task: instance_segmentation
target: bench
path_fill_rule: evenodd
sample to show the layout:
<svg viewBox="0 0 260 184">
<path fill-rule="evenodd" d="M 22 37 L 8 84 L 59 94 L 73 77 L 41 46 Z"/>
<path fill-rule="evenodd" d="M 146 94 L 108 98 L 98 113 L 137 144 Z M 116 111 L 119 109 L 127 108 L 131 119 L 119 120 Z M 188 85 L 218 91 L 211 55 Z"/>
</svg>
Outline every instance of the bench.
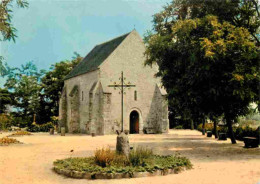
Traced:
<svg viewBox="0 0 260 184">
<path fill-rule="evenodd" d="M 258 147 L 259 143 L 259 139 L 255 137 L 244 137 L 243 139 L 245 144 L 245 148 L 254 148 Z"/>
<path fill-rule="evenodd" d="M 219 137 L 218 140 L 227 140 L 227 138 L 226 133 L 219 133 Z"/>
<path fill-rule="evenodd" d="M 154 133 L 154 128 L 145 128 L 144 131 L 144 133 L 149 134 L 154 134 L 155 132 Z"/>
</svg>

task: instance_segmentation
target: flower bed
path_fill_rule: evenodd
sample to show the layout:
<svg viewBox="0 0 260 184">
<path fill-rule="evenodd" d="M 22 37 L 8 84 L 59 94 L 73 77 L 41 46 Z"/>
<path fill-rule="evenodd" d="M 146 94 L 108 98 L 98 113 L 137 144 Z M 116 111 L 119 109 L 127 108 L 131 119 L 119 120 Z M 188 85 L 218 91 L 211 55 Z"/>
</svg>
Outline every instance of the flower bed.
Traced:
<svg viewBox="0 0 260 184">
<path fill-rule="evenodd" d="M 128 158 L 115 152 L 108 149 L 106 150 L 103 149 L 103 151 L 97 150 L 94 157 L 78 158 L 69 158 L 61 160 L 54 161 L 54 169 L 57 173 L 62 174 L 69 177 L 75 178 L 98 179 L 112 179 L 123 178 L 140 177 L 149 176 L 164 175 L 173 173 L 177 173 L 183 170 L 192 168 L 191 162 L 186 158 L 178 155 L 172 156 L 173 155 L 166 156 L 154 155 L 146 149 L 132 150 Z"/>
<path fill-rule="evenodd" d="M 17 140 L 12 138 L 4 137 L 2 138 L 0 138 L 0 146 L 7 146 L 11 144 L 20 144 L 22 143 Z"/>
</svg>

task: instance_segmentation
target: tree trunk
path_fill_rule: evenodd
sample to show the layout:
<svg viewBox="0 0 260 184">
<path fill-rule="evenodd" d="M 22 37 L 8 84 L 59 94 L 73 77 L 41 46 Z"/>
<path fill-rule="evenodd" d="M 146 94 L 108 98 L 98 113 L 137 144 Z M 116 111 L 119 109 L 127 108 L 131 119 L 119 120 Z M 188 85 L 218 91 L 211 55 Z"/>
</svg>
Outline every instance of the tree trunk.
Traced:
<svg viewBox="0 0 260 184">
<path fill-rule="evenodd" d="M 192 119 L 191 122 L 191 130 L 194 130 L 194 123 Z"/>
<path fill-rule="evenodd" d="M 202 135 L 205 135 L 205 120 L 203 120 L 202 133 Z"/>
<path fill-rule="evenodd" d="M 218 137 L 217 125 L 217 121 L 218 120 L 214 119 L 214 131 L 215 139 L 219 138 Z"/>
<path fill-rule="evenodd" d="M 232 120 L 230 118 L 226 118 L 228 129 L 228 131 L 232 144 L 236 144 L 236 140 L 234 134 L 232 126 Z"/>
</svg>

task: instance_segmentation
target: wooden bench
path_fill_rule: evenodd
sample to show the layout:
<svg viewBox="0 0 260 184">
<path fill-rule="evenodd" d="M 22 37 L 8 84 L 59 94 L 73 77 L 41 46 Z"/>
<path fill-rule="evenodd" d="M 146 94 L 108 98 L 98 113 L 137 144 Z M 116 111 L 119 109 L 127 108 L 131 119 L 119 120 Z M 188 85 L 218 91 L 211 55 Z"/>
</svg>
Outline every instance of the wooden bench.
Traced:
<svg viewBox="0 0 260 184">
<path fill-rule="evenodd" d="M 227 138 L 226 133 L 219 133 L 219 137 L 218 140 L 227 140 Z"/>
<path fill-rule="evenodd" d="M 245 148 L 254 148 L 258 147 L 259 143 L 259 139 L 255 137 L 244 137 L 243 139 L 245 144 Z"/>
</svg>

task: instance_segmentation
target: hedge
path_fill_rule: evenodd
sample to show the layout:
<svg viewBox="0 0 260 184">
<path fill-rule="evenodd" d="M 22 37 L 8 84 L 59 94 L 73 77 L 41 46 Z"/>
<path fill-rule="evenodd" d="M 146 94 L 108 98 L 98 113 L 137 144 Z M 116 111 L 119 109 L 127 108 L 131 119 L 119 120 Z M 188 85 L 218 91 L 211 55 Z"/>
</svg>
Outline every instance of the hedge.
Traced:
<svg viewBox="0 0 260 184">
<path fill-rule="evenodd" d="M 49 122 L 48 123 L 40 125 L 36 124 L 37 125 L 31 125 L 28 129 L 29 132 L 49 132 L 50 128 L 54 128 L 54 127 L 53 123 Z"/>
<path fill-rule="evenodd" d="M 237 127 L 233 127 L 233 131 L 236 139 L 242 141 L 243 139 L 243 137 L 258 137 L 258 139 L 260 135 L 259 134 L 258 128 L 256 129 L 253 128 L 248 125 L 244 126 L 240 125 Z M 205 126 L 205 131 L 212 131 L 213 135 L 214 133 L 214 124 L 212 123 L 206 123 Z M 229 138 L 228 129 L 226 126 L 218 126 L 217 128 L 218 132 L 228 133 L 227 134 L 227 135 Z M 198 126 L 198 130 L 202 132 L 202 124 L 199 124 Z"/>
</svg>

